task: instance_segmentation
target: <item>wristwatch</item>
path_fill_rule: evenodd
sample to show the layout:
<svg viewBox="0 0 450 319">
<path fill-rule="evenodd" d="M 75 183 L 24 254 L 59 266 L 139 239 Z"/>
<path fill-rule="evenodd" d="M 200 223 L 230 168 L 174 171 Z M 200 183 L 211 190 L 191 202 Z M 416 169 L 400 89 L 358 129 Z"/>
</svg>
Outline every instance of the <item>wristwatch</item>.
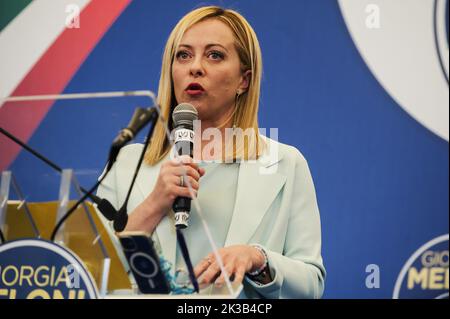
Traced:
<svg viewBox="0 0 450 319">
<path fill-rule="evenodd" d="M 260 283 L 264 283 L 263 284 L 271 282 L 273 280 L 270 273 L 270 268 L 268 262 L 268 258 L 267 254 L 263 248 L 262 246 L 255 244 L 251 246 L 257 249 L 263 254 L 264 258 L 264 264 L 258 269 L 252 272 L 247 273 L 246 276 L 253 281 Z"/>
</svg>

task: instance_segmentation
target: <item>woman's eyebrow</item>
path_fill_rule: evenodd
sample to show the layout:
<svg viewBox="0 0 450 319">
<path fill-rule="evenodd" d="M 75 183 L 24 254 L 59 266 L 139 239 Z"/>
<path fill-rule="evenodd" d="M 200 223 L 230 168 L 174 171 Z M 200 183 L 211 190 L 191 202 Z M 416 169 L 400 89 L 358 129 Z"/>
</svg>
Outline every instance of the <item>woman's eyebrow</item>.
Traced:
<svg viewBox="0 0 450 319">
<path fill-rule="evenodd" d="M 222 48 L 226 51 L 228 52 L 228 49 L 224 46 L 218 43 L 210 43 L 205 46 L 205 49 L 208 49 L 215 46 L 218 46 Z M 185 47 L 189 49 L 190 49 L 194 48 L 190 45 L 188 44 L 180 44 L 179 47 Z"/>
</svg>

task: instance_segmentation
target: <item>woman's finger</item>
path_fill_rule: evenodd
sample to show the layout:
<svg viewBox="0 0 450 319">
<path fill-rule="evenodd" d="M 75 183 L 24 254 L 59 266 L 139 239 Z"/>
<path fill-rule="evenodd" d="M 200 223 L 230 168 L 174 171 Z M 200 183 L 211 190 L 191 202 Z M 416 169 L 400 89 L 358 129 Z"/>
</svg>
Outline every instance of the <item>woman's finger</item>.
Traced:
<svg viewBox="0 0 450 319">
<path fill-rule="evenodd" d="M 205 285 L 213 283 L 220 274 L 220 269 L 217 263 L 215 262 L 211 264 L 203 274 L 202 278 L 199 282 L 203 285 Z"/>
<path fill-rule="evenodd" d="M 183 165 L 192 167 L 195 170 L 202 176 L 205 174 L 205 170 L 204 168 L 200 168 L 197 163 L 194 162 L 193 159 L 186 155 L 182 155 L 184 156 L 180 156 L 179 159 L 175 158 L 174 160 L 168 162 L 170 166 L 175 167 L 179 167 L 183 166 Z"/>
<path fill-rule="evenodd" d="M 222 271 L 221 274 L 217 279 L 215 282 L 215 284 L 217 287 L 221 287 L 225 282 L 225 277 L 231 278 L 234 274 L 234 268 L 236 268 L 232 265 L 227 265 L 226 267 L 225 265 L 225 270 L 226 274 L 225 275 Z"/>
<path fill-rule="evenodd" d="M 193 190 L 193 195 L 191 195 L 190 189 L 186 187 L 174 186 L 173 187 L 172 192 L 172 196 L 177 197 L 185 197 L 193 199 L 195 197 L 197 197 L 198 193 L 198 191 L 194 189 Z"/>
<path fill-rule="evenodd" d="M 243 280 L 246 272 L 246 270 L 244 266 L 239 266 L 241 267 L 238 267 L 236 271 L 235 271 L 233 283 L 242 283 Z"/>
<path fill-rule="evenodd" d="M 199 180 L 200 176 L 200 173 L 195 169 L 189 166 L 180 166 L 178 167 L 173 167 L 171 173 L 174 175 L 181 176 L 185 174 L 192 177 L 196 180 Z"/>
<path fill-rule="evenodd" d="M 207 256 L 198 263 L 194 269 L 194 273 L 197 278 L 201 275 L 202 275 L 205 270 L 212 264 L 212 258 L 209 256 Z"/>
</svg>

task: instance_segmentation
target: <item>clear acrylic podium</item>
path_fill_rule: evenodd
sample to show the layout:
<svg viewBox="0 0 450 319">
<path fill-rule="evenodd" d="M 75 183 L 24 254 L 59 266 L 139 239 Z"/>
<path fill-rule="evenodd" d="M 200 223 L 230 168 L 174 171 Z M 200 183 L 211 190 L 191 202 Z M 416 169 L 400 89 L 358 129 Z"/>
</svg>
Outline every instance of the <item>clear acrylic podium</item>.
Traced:
<svg viewBox="0 0 450 319">
<path fill-rule="evenodd" d="M 86 269 L 90 272 L 96 283 L 101 298 L 179 298 L 183 299 L 210 298 L 237 298 L 242 289 L 242 285 L 234 285 L 229 282 L 221 289 L 211 286 L 204 290 L 202 294 L 182 295 L 144 295 L 139 293 L 120 246 L 110 224 L 106 222 L 93 204 L 89 202 L 83 202 L 65 222 L 56 235 L 55 241 L 73 252 L 84 262 Z M 6 241 L 24 238 L 39 238 L 49 240 L 56 224 L 69 209 L 83 195 L 73 169 L 64 169 L 59 179 L 59 192 L 54 196 L 57 200 L 42 202 L 28 202 L 29 189 L 24 185 L 18 185 L 14 176 L 14 172 L 8 171 L 1 172 L 0 199 L 0 228 L 4 234 Z M 83 100 L 92 99 L 110 101 L 114 99 L 140 97 L 148 100 L 144 103 L 155 105 L 155 95 L 149 91 L 124 91 L 122 92 L 110 92 L 28 96 L 22 97 L 10 97 L 6 99 L 0 99 L 0 106 L 3 102 L 23 104 L 44 101 L 71 100 Z M 198 235 L 211 244 L 211 251 L 217 252 L 207 225 L 204 221 L 204 233 Z M 202 218 L 200 214 L 194 218 Z M 11 199 L 14 192 L 15 200 Z M 193 204 L 198 206 L 194 199 Z"/>
<path fill-rule="evenodd" d="M 67 248 L 77 255 L 84 263 L 86 268 L 91 274 L 95 281 L 101 298 L 116 299 L 130 298 L 135 299 L 173 298 L 192 299 L 198 299 L 237 298 L 243 286 L 233 286 L 233 294 L 225 287 L 219 289 L 211 286 L 206 289 L 207 293 L 187 295 L 168 295 L 140 294 L 131 276 L 127 273 L 128 266 L 111 232 L 90 202 L 85 202 L 67 219 L 56 235 L 56 243 Z M 78 187 L 76 179 L 73 175 L 72 170 L 64 170 L 61 177 L 60 194 L 58 201 L 29 203 L 24 197 L 11 171 L 2 171 L 0 183 L 0 228 L 3 232 L 6 241 L 27 238 L 37 238 L 49 240 L 52 232 L 57 222 L 63 215 L 76 201 L 73 195 L 81 198 L 82 193 L 72 191 Z M 11 191 L 15 192 L 19 200 L 8 200 Z"/>
</svg>

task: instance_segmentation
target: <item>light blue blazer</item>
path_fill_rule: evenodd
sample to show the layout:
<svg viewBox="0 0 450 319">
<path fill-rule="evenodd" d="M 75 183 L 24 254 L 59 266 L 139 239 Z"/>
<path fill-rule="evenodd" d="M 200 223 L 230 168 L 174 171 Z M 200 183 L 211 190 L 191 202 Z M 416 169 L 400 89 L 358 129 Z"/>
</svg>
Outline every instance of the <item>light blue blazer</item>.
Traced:
<svg viewBox="0 0 450 319">
<path fill-rule="evenodd" d="M 249 298 L 321 298 L 324 289 L 325 271 L 321 255 L 321 230 L 319 213 L 314 186 L 307 162 L 300 152 L 295 148 L 266 138 L 271 148 L 257 161 L 240 163 L 236 200 L 231 222 L 224 247 L 237 244 L 261 244 L 267 253 L 271 272 L 275 279 L 267 285 L 259 285 L 246 278 L 244 282 L 244 288 L 240 297 Z M 143 144 L 131 144 L 122 149 L 112 170 L 98 190 L 98 195 L 108 199 L 117 209 L 123 203 L 135 169 Z M 153 189 L 159 173 L 161 162 L 154 166 L 142 165 L 128 204 L 128 212 L 132 212 L 148 195 Z M 165 258 L 175 265 L 176 251 L 176 235 L 172 217 L 166 216 L 159 224 L 154 234 Z M 189 247 L 190 251 L 197 247 Z"/>
</svg>

